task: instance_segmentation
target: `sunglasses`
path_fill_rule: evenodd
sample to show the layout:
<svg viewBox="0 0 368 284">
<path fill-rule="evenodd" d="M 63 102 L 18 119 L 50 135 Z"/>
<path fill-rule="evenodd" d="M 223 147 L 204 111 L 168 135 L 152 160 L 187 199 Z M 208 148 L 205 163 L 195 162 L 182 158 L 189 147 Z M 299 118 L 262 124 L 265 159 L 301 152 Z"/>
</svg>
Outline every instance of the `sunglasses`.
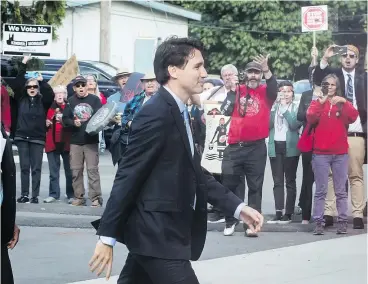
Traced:
<svg viewBox="0 0 368 284">
<path fill-rule="evenodd" d="M 26 89 L 37 89 L 40 87 L 37 85 L 30 85 L 26 86 Z"/>
<path fill-rule="evenodd" d="M 353 59 L 357 56 L 352 54 L 347 55 L 349 54 L 343 54 L 342 57 L 345 58 L 350 57 L 348 58 Z"/>
<path fill-rule="evenodd" d="M 76 88 L 85 87 L 86 85 L 86 83 L 77 83 L 75 86 Z"/>
</svg>

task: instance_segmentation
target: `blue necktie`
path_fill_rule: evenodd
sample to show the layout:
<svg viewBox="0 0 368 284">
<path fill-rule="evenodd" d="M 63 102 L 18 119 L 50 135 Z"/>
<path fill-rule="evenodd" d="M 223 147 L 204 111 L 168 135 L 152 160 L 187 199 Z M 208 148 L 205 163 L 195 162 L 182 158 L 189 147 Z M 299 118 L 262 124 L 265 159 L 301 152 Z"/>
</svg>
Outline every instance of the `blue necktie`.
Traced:
<svg viewBox="0 0 368 284">
<path fill-rule="evenodd" d="M 187 108 L 185 108 L 183 112 L 184 122 L 186 127 L 187 135 L 189 140 L 192 156 L 194 155 L 194 146 L 192 134 L 191 130 L 189 117 L 189 113 Z"/>
<path fill-rule="evenodd" d="M 192 133 L 190 125 L 189 114 L 187 107 L 186 106 L 183 112 L 184 122 L 186 128 L 187 134 L 189 141 L 191 150 L 192 158 L 194 155 L 194 145 L 193 140 Z M 195 210 L 196 202 L 196 193 L 194 196 L 193 207 L 194 211 Z"/>
<path fill-rule="evenodd" d="M 351 102 L 352 104 L 354 95 L 353 90 L 353 85 L 352 78 L 351 74 L 347 74 L 348 78 L 346 92 L 346 96 L 347 100 Z"/>
</svg>

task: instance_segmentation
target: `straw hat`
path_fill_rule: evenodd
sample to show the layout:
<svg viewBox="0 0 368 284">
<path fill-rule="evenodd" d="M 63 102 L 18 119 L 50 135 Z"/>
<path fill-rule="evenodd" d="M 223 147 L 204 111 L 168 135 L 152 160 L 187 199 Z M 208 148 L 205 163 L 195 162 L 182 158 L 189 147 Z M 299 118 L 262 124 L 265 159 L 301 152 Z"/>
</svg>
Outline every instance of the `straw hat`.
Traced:
<svg viewBox="0 0 368 284">
<path fill-rule="evenodd" d="M 112 80 L 116 80 L 120 77 L 124 76 L 128 76 L 132 74 L 128 68 L 120 68 L 122 69 L 118 69 L 116 74 L 112 79 Z"/>
<path fill-rule="evenodd" d="M 140 79 L 141 81 L 148 80 L 155 80 L 156 78 L 155 74 L 153 73 L 155 72 L 148 72 L 150 73 L 146 73 L 145 76 Z"/>
</svg>

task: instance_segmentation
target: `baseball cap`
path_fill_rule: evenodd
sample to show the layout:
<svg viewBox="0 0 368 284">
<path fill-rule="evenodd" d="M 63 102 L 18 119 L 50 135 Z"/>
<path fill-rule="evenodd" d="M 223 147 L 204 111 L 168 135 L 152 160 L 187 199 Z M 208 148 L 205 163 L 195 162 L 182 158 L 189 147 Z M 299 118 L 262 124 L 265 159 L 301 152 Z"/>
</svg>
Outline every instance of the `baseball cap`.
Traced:
<svg viewBox="0 0 368 284">
<path fill-rule="evenodd" d="M 83 83 L 87 83 L 87 81 L 85 77 L 81 76 L 78 76 L 74 78 L 73 82 L 73 86 L 77 84 L 76 83 L 80 82 Z"/>
<path fill-rule="evenodd" d="M 250 62 L 246 65 L 245 70 L 245 71 L 250 70 L 255 70 L 262 71 L 262 69 L 261 65 L 255 62 Z"/>
</svg>

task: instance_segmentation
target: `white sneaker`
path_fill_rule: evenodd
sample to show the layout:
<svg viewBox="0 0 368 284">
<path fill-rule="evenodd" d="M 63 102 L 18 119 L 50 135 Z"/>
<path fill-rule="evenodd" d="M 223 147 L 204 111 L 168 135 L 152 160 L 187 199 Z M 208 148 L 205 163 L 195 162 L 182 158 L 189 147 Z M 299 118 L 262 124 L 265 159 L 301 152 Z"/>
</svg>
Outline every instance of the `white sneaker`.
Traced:
<svg viewBox="0 0 368 284">
<path fill-rule="evenodd" d="M 42 201 L 45 203 L 51 203 L 56 201 L 57 200 L 53 197 L 48 197 Z"/>
<path fill-rule="evenodd" d="M 232 225 L 226 225 L 224 230 L 223 232 L 224 236 L 230 236 L 234 234 L 235 230 L 235 228 L 237 224 L 236 223 Z"/>
</svg>

